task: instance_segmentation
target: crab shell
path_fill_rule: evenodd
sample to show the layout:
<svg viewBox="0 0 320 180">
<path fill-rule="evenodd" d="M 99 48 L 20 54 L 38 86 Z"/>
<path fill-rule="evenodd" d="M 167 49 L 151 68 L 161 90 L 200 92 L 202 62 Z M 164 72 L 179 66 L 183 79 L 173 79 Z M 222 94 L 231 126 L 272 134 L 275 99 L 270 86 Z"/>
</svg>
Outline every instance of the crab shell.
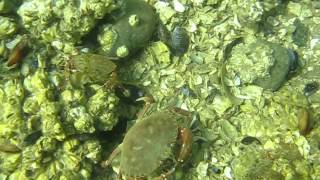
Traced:
<svg viewBox="0 0 320 180">
<path fill-rule="evenodd" d="M 141 177 L 149 175 L 156 169 L 159 167 L 161 161 L 169 157 L 168 152 L 171 149 L 170 144 L 174 143 L 177 139 L 179 126 L 184 124 L 184 122 L 190 118 L 184 114 L 180 114 L 169 110 L 153 113 L 149 116 L 143 118 L 138 121 L 135 125 L 131 127 L 124 138 L 122 145 L 120 161 L 120 169 L 122 174 L 126 176 L 133 177 Z"/>
<path fill-rule="evenodd" d="M 88 82 L 100 84 L 102 84 L 106 83 L 109 78 L 110 80 L 110 74 L 115 71 L 116 67 L 117 67 L 108 57 L 96 54 L 86 53 L 81 53 L 83 54 L 76 55 L 72 57 L 72 64 L 74 71 L 71 76 L 71 80 L 74 84 L 78 84 L 80 83 L 84 84 Z"/>
</svg>

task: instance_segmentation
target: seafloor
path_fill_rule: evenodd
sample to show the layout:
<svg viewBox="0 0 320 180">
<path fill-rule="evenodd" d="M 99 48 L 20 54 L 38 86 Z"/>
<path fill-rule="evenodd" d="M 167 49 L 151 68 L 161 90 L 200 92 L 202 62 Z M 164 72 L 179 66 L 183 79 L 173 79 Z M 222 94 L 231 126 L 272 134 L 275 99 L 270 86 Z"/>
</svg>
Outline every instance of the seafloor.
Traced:
<svg viewBox="0 0 320 180">
<path fill-rule="evenodd" d="M 174 171 L 166 179 L 204 180 L 219 179 L 252 180 L 320 180 L 320 170 L 320 1 L 312 0 L 147 0 L 0 0 L 0 179 L 17 180 L 31 179 L 42 180 L 57 179 L 61 180 L 86 179 L 117 179 L 120 170 L 124 179 L 157 177 L 175 167 Z M 107 168 L 101 166 L 124 137 L 137 144 L 133 145 L 124 140 L 122 151 Z M 150 124 L 147 128 L 153 136 L 144 136 L 142 126 L 135 126 L 136 119 L 142 123 L 146 121 Z M 184 128 L 191 128 L 193 139 L 177 134 Z M 182 162 L 176 162 L 181 156 L 180 149 L 191 151 Z M 193 121 L 192 126 L 181 121 L 190 115 Z M 161 127 L 161 121 L 170 122 L 167 128 Z M 179 108 L 180 114 L 171 114 L 174 107 Z M 150 143 L 155 145 L 145 149 L 144 144 Z M 135 150 L 140 150 L 142 156 L 136 155 Z M 127 134 L 128 130 L 134 126 L 135 130 Z M 120 164 L 129 161 L 134 165 Z"/>
</svg>

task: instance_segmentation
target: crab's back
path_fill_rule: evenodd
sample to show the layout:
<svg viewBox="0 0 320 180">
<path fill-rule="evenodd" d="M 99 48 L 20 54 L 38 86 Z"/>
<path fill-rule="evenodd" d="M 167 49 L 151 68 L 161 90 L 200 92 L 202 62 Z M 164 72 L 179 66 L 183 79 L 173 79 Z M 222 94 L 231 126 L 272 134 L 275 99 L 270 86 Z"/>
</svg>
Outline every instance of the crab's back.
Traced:
<svg viewBox="0 0 320 180">
<path fill-rule="evenodd" d="M 172 114 L 167 111 L 162 112 L 154 113 L 153 114 L 138 121 L 127 133 L 124 139 L 122 149 L 120 164 L 120 168 L 123 174 L 127 176 L 144 176 L 152 173 L 159 165 L 161 160 L 166 157 L 171 143 L 175 142 L 177 137 L 178 127 L 177 123 L 173 114 Z"/>
</svg>

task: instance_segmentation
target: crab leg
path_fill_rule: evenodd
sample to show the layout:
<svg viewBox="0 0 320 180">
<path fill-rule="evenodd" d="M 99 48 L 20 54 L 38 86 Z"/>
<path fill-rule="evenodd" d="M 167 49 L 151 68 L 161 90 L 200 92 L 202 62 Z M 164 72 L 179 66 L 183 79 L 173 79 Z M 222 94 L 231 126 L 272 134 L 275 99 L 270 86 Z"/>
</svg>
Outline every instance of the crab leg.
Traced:
<svg viewBox="0 0 320 180">
<path fill-rule="evenodd" d="M 180 131 L 179 132 L 178 137 L 181 143 L 181 148 L 179 152 L 178 153 L 177 160 L 179 163 L 183 163 L 187 158 L 190 155 L 192 147 L 192 142 L 193 140 L 192 135 L 192 131 L 188 128 L 182 128 L 178 130 Z"/>
<path fill-rule="evenodd" d="M 101 163 L 101 167 L 102 167 L 104 168 L 109 166 L 112 162 L 115 157 L 121 152 L 121 148 L 122 144 L 121 144 L 117 146 L 110 155 L 106 161 L 102 161 Z"/>
<path fill-rule="evenodd" d="M 175 166 L 167 172 L 162 174 L 159 176 L 152 179 L 153 180 L 166 180 L 168 176 L 169 176 L 175 171 L 176 167 Z"/>
<path fill-rule="evenodd" d="M 150 108 L 151 104 L 155 102 L 154 98 L 150 95 L 146 95 L 148 96 L 141 97 L 135 100 L 138 101 L 144 101 L 145 103 L 145 105 L 142 111 L 138 113 L 138 119 L 141 118 L 146 115 L 146 114 Z"/>
<path fill-rule="evenodd" d="M 118 180 L 123 180 L 122 173 L 120 169 L 118 176 Z"/>
</svg>

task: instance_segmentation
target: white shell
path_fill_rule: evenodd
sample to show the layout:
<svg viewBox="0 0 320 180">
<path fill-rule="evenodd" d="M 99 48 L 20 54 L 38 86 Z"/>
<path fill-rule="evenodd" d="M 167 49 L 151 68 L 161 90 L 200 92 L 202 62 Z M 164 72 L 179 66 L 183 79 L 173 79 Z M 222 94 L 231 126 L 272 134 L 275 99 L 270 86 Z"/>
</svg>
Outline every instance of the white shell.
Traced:
<svg viewBox="0 0 320 180">
<path fill-rule="evenodd" d="M 185 9 L 184 5 L 177 0 L 174 0 L 173 2 L 174 10 L 178 12 L 184 12 L 185 10 Z"/>
</svg>

